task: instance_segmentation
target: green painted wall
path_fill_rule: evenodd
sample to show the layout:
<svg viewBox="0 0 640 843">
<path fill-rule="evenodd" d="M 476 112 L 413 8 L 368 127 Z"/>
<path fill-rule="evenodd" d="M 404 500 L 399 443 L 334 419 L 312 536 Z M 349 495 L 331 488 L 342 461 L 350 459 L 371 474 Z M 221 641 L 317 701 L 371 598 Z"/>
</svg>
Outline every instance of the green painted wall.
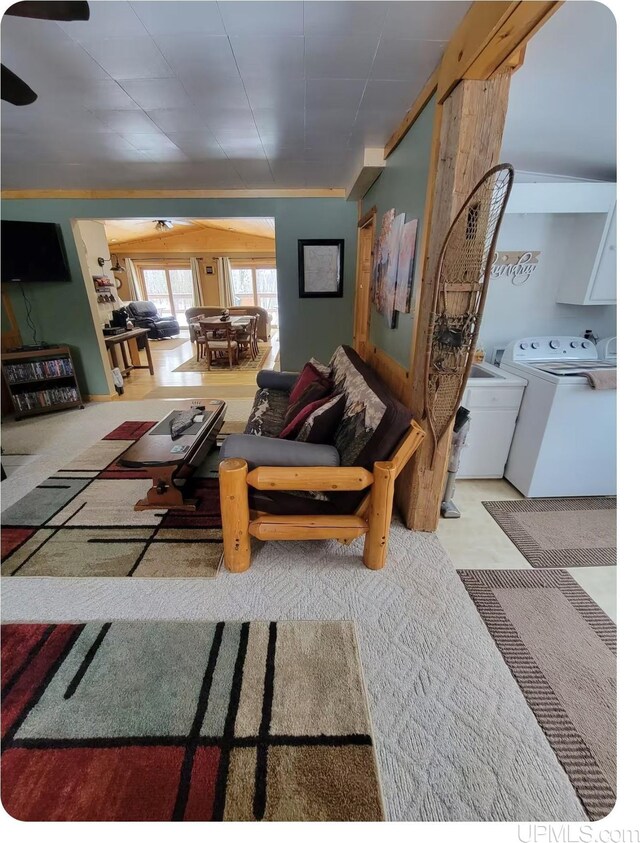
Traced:
<svg viewBox="0 0 640 843">
<path fill-rule="evenodd" d="M 260 199 L 183 199 L 5 200 L 2 204 L 2 218 L 7 219 L 56 222 L 61 224 L 73 281 L 67 284 L 35 283 L 26 287 L 33 305 L 33 316 L 42 339 L 49 342 L 64 342 L 73 348 L 82 391 L 94 394 L 106 393 L 107 387 L 71 227 L 74 218 L 188 217 L 275 217 L 280 322 L 281 368 L 298 370 L 312 355 L 326 362 L 338 344 L 352 342 L 357 212 L 357 204 L 340 199 L 322 198 Z M 345 268 L 343 299 L 299 299 L 298 294 L 297 243 L 298 238 L 343 238 L 345 242 Z M 26 314 L 19 290 L 15 289 L 9 292 L 25 343 L 31 341 L 26 325 Z"/>
<path fill-rule="evenodd" d="M 385 169 L 363 198 L 362 213 L 366 213 L 374 205 L 377 209 L 377 236 L 379 232 L 383 214 L 393 207 L 397 214 L 405 213 L 405 222 L 418 218 L 419 222 L 417 238 L 419 243 L 425 203 L 435 102 L 432 98 L 403 140 L 387 160 Z M 388 329 L 382 317 L 372 306 L 370 330 L 370 341 L 385 352 L 405 368 L 409 369 L 414 319 L 414 313 L 404 314 L 399 312 L 396 329 Z M 420 269 L 416 266 L 414 276 L 412 311 L 414 307 L 416 290 L 420 277 Z"/>
</svg>

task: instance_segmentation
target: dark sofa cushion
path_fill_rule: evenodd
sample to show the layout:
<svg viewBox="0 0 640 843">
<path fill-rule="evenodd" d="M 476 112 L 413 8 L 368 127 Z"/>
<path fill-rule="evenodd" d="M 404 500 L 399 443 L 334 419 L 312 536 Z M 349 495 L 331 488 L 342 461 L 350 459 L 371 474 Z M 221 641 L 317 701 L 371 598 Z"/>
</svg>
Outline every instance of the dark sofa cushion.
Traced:
<svg viewBox="0 0 640 843">
<path fill-rule="evenodd" d="M 388 459 L 410 426 L 411 412 L 393 396 L 388 389 L 352 348 L 341 345 L 334 354 L 331 363 L 336 391 L 344 392 L 346 400 L 344 415 L 333 437 L 333 443 L 340 453 L 342 466 L 357 465 L 371 470 L 375 461 Z"/>
<path fill-rule="evenodd" d="M 244 433 L 277 438 L 284 426 L 284 419 L 289 400 L 289 393 L 280 390 L 264 388 L 257 391 L 252 409 Z"/>
</svg>

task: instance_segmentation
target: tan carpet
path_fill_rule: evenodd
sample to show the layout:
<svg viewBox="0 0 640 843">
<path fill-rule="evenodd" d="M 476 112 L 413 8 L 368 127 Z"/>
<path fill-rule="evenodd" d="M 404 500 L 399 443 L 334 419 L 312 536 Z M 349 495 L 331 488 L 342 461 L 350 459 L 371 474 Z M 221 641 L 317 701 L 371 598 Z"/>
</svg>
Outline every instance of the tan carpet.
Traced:
<svg viewBox="0 0 640 843">
<path fill-rule="evenodd" d="M 194 372 L 223 371 L 229 372 L 240 371 L 260 371 L 263 367 L 271 351 L 271 344 L 260 343 L 258 356 L 254 360 L 249 357 L 241 357 L 239 362 L 231 367 L 226 359 L 213 359 L 210 368 L 206 359 L 202 360 L 196 360 L 195 356 L 173 369 L 172 372 Z"/>
<path fill-rule="evenodd" d="M 589 497 L 585 498 L 559 498 L 494 501 L 483 501 L 483 505 L 502 529 L 534 568 L 555 568 L 616 565 L 616 499 L 611 497 Z"/>
<path fill-rule="evenodd" d="M 596 820 L 606 816 L 616 803 L 616 627 L 566 571 L 499 571 L 465 570 L 458 573 L 570 779 L 590 818 Z"/>
</svg>

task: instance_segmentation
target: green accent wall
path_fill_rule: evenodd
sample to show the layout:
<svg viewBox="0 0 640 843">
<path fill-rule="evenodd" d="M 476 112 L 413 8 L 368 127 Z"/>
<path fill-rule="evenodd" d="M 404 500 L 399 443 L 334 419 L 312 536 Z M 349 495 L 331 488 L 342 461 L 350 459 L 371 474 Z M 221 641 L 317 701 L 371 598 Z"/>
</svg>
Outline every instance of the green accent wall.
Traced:
<svg viewBox="0 0 640 843">
<path fill-rule="evenodd" d="M 292 198 L 230 199 L 79 199 L 5 200 L 2 204 L 2 218 L 15 220 L 55 222 L 61 224 L 72 277 L 71 283 L 35 283 L 24 286 L 33 305 L 33 319 L 38 327 L 40 340 L 67 344 L 73 348 L 81 388 L 84 393 L 101 394 L 108 391 L 71 225 L 71 220 L 85 218 L 100 219 L 142 217 L 161 218 L 184 217 L 271 217 L 275 218 L 276 254 L 280 316 L 281 369 L 297 370 L 312 356 L 326 362 L 339 344 L 352 342 L 357 215 L 357 203 L 331 198 Z M 345 273 L 343 299 L 299 299 L 298 291 L 297 240 L 307 238 L 341 238 L 345 240 Z M 27 327 L 25 308 L 17 285 L 11 285 L 10 296 L 25 344 L 32 341 Z"/>
<path fill-rule="evenodd" d="M 373 205 L 377 207 L 376 238 L 379 233 L 384 213 L 393 207 L 397 214 L 405 213 L 405 222 L 418 218 L 417 245 L 421 237 L 427 185 L 435 103 L 433 98 L 426 106 L 410 130 L 387 160 L 384 170 L 362 200 L 362 214 L 366 213 Z M 414 313 L 416 289 L 420 281 L 421 269 L 416 262 L 412 298 L 412 312 L 406 314 L 398 313 L 397 328 L 389 329 L 381 316 L 372 305 L 369 340 L 404 367 L 409 369 L 414 322 Z"/>
</svg>

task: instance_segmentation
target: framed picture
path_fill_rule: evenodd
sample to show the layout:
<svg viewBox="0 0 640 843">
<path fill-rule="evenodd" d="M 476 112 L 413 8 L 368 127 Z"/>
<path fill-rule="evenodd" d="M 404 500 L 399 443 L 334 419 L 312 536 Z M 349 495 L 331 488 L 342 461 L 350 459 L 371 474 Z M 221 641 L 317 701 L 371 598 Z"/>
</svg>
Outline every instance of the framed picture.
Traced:
<svg viewBox="0 0 640 843">
<path fill-rule="evenodd" d="M 308 297 L 343 297 L 344 239 L 330 240 L 315 240 L 298 240 L 299 297 L 303 298 Z"/>
</svg>

